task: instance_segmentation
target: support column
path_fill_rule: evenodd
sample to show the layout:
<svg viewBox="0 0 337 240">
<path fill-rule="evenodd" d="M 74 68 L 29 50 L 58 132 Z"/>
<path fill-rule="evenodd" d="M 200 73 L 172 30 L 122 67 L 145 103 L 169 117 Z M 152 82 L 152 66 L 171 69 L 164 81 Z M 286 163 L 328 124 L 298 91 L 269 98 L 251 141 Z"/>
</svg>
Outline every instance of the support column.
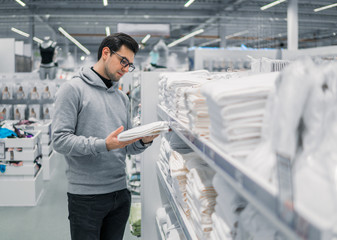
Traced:
<svg viewBox="0 0 337 240">
<path fill-rule="evenodd" d="M 226 31 L 225 26 L 221 26 L 221 24 L 219 24 L 219 29 L 220 45 L 219 44 L 220 48 L 226 48 Z"/>
<path fill-rule="evenodd" d="M 298 0 L 290 0 L 288 1 L 287 18 L 287 30 L 288 34 L 287 38 L 288 42 L 288 50 L 297 50 L 298 48 Z"/>
<path fill-rule="evenodd" d="M 195 39 L 196 38 L 192 37 L 190 39 L 190 47 L 194 47 L 195 45 Z"/>
<path fill-rule="evenodd" d="M 33 48 L 34 44 L 33 38 L 35 35 L 35 20 L 34 16 L 30 17 L 29 18 L 29 41 L 31 57 L 31 67 L 30 71 L 34 70 L 33 69 L 34 61 L 34 46 Z"/>
</svg>

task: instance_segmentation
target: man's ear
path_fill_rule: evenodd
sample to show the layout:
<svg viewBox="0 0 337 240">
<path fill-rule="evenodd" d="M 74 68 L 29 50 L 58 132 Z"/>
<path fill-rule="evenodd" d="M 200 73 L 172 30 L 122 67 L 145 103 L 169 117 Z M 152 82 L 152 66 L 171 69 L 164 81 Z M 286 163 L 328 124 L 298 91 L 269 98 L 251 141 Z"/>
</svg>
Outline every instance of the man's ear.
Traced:
<svg viewBox="0 0 337 240">
<path fill-rule="evenodd" d="M 102 57 L 104 60 L 108 58 L 110 55 L 110 49 L 108 47 L 104 47 L 102 50 Z"/>
</svg>

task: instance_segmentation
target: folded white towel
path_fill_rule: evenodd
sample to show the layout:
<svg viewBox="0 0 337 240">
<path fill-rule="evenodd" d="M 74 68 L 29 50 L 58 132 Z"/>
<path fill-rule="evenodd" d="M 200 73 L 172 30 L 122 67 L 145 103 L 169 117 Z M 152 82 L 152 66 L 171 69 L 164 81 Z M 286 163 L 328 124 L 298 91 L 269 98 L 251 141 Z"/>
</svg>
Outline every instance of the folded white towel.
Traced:
<svg viewBox="0 0 337 240">
<path fill-rule="evenodd" d="M 118 140 L 121 141 L 127 141 L 138 138 L 142 137 L 155 135 L 159 134 L 163 132 L 167 132 L 169 129 L 169 123 L 166 121 L 159 121 L 136 127 L 123 132 L 118 135 Z"/>
</svg>

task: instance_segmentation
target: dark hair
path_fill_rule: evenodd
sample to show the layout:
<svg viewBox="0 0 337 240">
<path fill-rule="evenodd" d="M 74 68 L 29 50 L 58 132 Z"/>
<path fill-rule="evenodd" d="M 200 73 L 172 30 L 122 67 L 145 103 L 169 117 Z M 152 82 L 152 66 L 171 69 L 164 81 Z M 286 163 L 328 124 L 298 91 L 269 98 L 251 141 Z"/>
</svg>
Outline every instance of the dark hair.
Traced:
<svg viewBox="0 0 337 240">
<path fill-rule="evenodd" d="M 138 43 L 130 36 L 124 33 L 117 33 L 110 35 L 103 39 L 98 50 L 98 59 L 99 61 L 102 55 L 102 51 L 104 47 L 107 47 L 111 50 L 116 52 L 117 51 L 124 45 L 131 50 L 136 54 L 138 52 L 139 48 Z M 111 54 L 112 56 L 112 51 Z"/>
</svg>

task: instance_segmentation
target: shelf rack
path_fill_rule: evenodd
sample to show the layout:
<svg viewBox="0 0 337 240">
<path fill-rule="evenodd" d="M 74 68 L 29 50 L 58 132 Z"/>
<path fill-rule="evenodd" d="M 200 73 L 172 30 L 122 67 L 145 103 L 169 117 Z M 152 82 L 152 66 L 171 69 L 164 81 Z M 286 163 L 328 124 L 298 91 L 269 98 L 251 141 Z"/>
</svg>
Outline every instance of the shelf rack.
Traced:
<svg viewBox="0 0 337 240">
<path fill-rule="evenodd" d="M 214 169 L 221 174 L 228 183 L 263 215 L 284 235 L 286 239 L 330 239 L 330 235 L 326 231 L 315 225 L 300 213 L 295 210 L 293 212 L 294 220 L 291 224 L 282 219 L 279 213 L 277 190 L 263 181 L 260 177 L 255 174 L 249 169 L 239 162 L 234 159 L 211 142 L 194 134 L 177 119 L 171 115 L 168 111 L 161 106 L 157 104 L 157 114 L 161 119 L 169 122 L 172 130 L 190 147 Z"/>
<path fill-rule="evenodd" d="M 157 162 L 157 166 L 156 170 L 159 181 L 162 187 L 165 191 L 167 198 L 174 212 L 178 222 L 180 225 L 184 233 L 186 240 L 196 240 L 198 239 L 194 232 L 192 227 L 183 210 L 175 198 L 175 196 L 173 193 L 173 191 L 165 179 L 161 170 Z"/>
</svg>

